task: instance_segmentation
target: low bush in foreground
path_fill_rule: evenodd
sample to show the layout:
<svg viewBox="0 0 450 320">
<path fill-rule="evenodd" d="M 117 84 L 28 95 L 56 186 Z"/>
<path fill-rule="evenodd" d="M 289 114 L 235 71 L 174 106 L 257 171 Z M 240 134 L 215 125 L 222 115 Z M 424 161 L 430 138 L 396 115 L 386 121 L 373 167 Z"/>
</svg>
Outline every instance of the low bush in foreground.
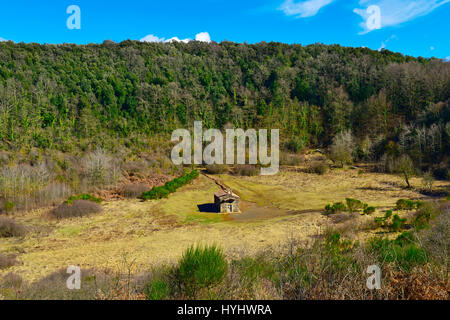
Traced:
<svg viewBox="0 0 450 320">
<path fill-rule="evenodd" d="M 66 202 L 62 203 L 61 205 L 50 211 L 50 216 L 57 219 L 71 218 L 74 217 L 82 217 L 101 212 L 103 207 L 97 203 L 92 201 L 86 200 L 73 200 L 70 205 Z"/>
<path fill-rule="evenodd" d="M 25 235 L 26 231 L 25 227 L 19 223 L 12 219 L 4 217 L 0 217 L 0 238 L 17 237 Z"/>
<path fill-rule="evenodd" d="M 179 262 L 176 272 L 176 277 L 186 294 L 191 297 L 195 297 L 198 290 L 211 287 L 211 286 L 219 284 L 224 278 L 226 274 L 228 265 L 222 250 L 214 245 L 202 247 L 203 246 L 192 246 L 185 251 Z"/>
</svg>

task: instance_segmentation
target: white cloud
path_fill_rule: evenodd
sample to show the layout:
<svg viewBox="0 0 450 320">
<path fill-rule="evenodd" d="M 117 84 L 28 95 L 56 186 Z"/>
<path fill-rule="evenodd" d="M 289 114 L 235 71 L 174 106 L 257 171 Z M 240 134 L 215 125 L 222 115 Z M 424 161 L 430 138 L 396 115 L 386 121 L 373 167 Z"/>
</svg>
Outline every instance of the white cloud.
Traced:
<svg viewBox="0 0 450 320">
<path fill-rule="evenodd" d="M 336 0 L 311 0 L 303 1 L 296 3 L 293 2 L 293 0 L 286 0 L 281 6 L 278 10 L 282 10 L 285 14 L 289 16 L 294 15 L 300 18 L 304 18 L 309 17 L 316 15 L 321 8 L 326 6 Z"/>
<path fill-rule="evenodd" d="M 139 40 L 142 42 L 164 42 L 164 38 L 160 38 L 156 36 L 155 36 L 152 34 L 146 36 L 143 38 Z"/>
<path fill-rule="evenodd" d="M 210 41 L 211 43 L 211 39 L 210 36 L 208 32 L 200 32 L 202 33 L 198 33 L 195 38 L 196 41 L 205 42 L 209 43 Z"/>
<path fill-rule="evenodd" d="M 0 42 L 4 42 L 8 41 L 8 40 L 1 37 L 0 38 Z"/>
<path fill-rule="evenodd" d="M 185 39 L 181 40 L 177 37 L 173 37 L 165 41 L 167 43 L 180 42 L 187 43 L 193 40 L 189 39 Z"/>
<path fill-rule="evenodd" d="M 186 39 L 182 39 L 182 40 L 177 37 L 173 37 L 169 39 L 161 38 L 152 34 L 150 34 L 139 40 L 142 42 L 162 42 L 167 43 L 180 42 L 187 43 L 191 41 L 193 40 L 188 38 Z M 208 32 L 201 32 L 196 35 L 195 39 L 196 41 L 207 42 L 211 42 L 211 40 L 210 36 Z"/>
<path fill-rule="evenodd" d="M 361 16 L 365 20 L 360 24 L 363 29 L 362 35 L 373 30 L 368 29 L 366 22 L 369 16 L 366 9 L 370 6 L 374 5 L 379 7 L 381 11 L 381 28 L 397 25 L 417 18 L 428 14 L 437 8 L 447 3 L 450 3 L 450 0 L 360 0 L 359 4 L 365 8 L 363 9 L 354 9 L 354 12 Z"/>
<path fill-rule="evenodd" d="M 430 48 L 431 51 L 434 51 L 435 49 L 434 45 L 433 47 L 432 45 Z"/>
</svg>

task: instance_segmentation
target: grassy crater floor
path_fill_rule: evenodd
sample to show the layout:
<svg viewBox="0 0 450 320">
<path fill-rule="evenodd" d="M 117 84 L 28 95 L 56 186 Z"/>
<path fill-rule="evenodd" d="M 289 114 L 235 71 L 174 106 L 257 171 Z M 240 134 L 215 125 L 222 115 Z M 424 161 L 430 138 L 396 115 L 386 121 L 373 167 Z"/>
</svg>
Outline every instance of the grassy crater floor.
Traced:
<svg viewBox="0 0 450 320">
<path fill-rule="evenodd" d="M 157 201 L 124 200 L 103 203 L 103 212 L 94 216 L 57 221 L 47 218 L 48 209 L 16 214 L 15 219 L 25 225 L 30 232 L 23 238 L 0 239 L 0 252 L 17 254 L 20 264 L 0 271 L 0 275 L 12 272 L 19 274 L 24 280 L 35 281 L 59 269 L 74 265 L 89 269 L 105 270 L 110 269 L 119 270 L 126 264 L 134 272 L 145 271 L 151 264 L 170 263 L 179 258 L 184 250 L 193 243 L 214 243 L 222 247 L 229 256 L 239 256 L 255 253 L 268 246 L 277 247 L 293 235 L 307 242 L 332 225 L 329 218 L 323 215 L 323 207 L 329 202 L 344 201 L 346 197 L 356 198 L 377 208 L 377 212 L 369 217 L 363 215 L 352 221 L 355 239 L 363 239 L 375 235 L 380 230 L 359 230 L 356 226 L 373 220 L 374 216 L 381 216 L 386 210 L 394 207 L 399 198 L 424 200 L 428 198 L 414 189 L 405 189 L 399 177 L 385 174 L 361 173 L 356 170 L 333 170 L 323 176 L 299 172 L 283 171 L 274 176 L 240 177 L 220 174 L 219 178 L 241 196 L 243 214 L 221 215 L 201 210 L 213 202 L 213 194 L 220 189 L 212 180 L 202 176 L 165 199 Z M 436 188 L 448 188 L 448 182 L 436 182 Z M 421 184 L 420 179 L 412 179 L 413 186 L 419 188 Z M 409 214 L 401 211 L 402 217 Z"/>
</svg>

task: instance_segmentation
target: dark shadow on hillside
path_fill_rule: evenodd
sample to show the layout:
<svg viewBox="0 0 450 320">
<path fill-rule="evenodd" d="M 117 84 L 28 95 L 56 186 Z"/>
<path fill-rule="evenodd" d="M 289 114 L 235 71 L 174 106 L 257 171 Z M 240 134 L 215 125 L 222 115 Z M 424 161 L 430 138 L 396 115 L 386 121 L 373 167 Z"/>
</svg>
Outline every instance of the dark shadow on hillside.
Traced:
<svg viewBox="0 0 450 320">
<path fill-rule="evenodd" d="M 214 203 L 208 203 L 204 204 L 201 204 L 197 206 L 200 212 L 207 213 L 217 213 L 217 210 Z"/>
</svg>

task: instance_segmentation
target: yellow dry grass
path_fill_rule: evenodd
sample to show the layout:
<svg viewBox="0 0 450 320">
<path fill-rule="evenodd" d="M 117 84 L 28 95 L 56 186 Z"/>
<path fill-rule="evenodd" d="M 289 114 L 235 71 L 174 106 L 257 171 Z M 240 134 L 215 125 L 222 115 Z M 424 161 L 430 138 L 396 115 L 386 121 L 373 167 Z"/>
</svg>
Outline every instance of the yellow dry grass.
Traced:
<svg viewBox="0 0 450 320">
<path fill-rule="evenodd" d="M 328 202 L 342 201 L 347 197 L 356 198 L 380 208 L 393 207 L 398 198 L 420 199 L 425 197 L 414 191 L 401 188 L 401 181 L 398 177 L 382 174 L 359 174 L 354 170 L 334 170 L 324 176 L 292 172 L 282 172 L 275 176 L 241 177 L 222 175 L 221 179 L 238 193 L 244 201 L 256 203 L 260 207 L 276 207 L 281 209 L 298 211 L 307 210 L 312 212 L 286 215 L 258 221 L 233 221 L 225 216 L 199 212 L 198 205 L 213 202 L 213 193 L 219 189 L 212 181 L 203 176 L 163 200 L 143 202 L 136 200 L 127 200 L 103 203 L 103 213 L 94 216 L 57 221 L 45 218 L 48 210 L 38 210 L 17 215 L 15 219 L 26 225 L 30 231 L 24 239 L 0 239 L 0 252 L 17 253 L 22 264 L 0 271 L 0 275 L 13 271 L 29 281 L 34 281 L 61 268 L 66 268 L 70 265 L 77 265 L 83 268 L 116 269 L 122 265 L 124 260 L 134 261 L 136 272 L 146 270 L 153 264 L 172 262 L 179 258 L 185 248 L 194 243 L 217 243 L 231 256 L 254 253 L 268 246 L 278 246 L 293 235 L 306 241 L 326 228 L 330 220 L 320 212 Z M 420 180 L 414 179 L 412 185 L 419 186 Z M 439 183 L 436 187 L 441 187 L 446 183 Z"/>
</svg>

